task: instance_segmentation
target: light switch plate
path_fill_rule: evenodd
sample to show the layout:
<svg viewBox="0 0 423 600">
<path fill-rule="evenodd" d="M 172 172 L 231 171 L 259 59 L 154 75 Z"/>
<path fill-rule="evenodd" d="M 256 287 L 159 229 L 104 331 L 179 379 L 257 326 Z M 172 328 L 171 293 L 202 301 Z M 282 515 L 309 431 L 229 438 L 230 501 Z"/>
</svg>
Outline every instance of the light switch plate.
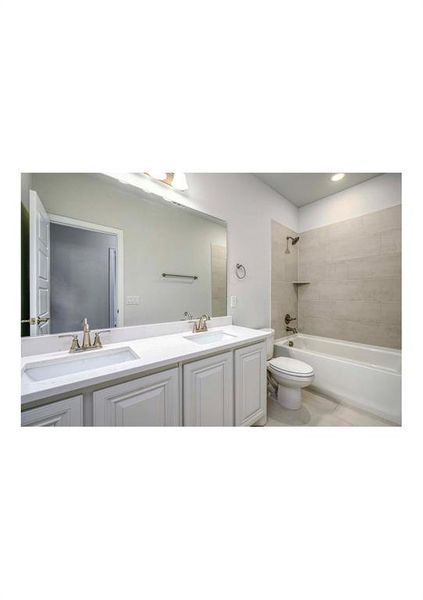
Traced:
<svg viewBox="0 0 423 600">
<path fill-rule="evenodd" d="M 139 305 L 140 301 L 140 297 L 138 296 L 127 296 L 126 299 L 126 304 L 129 305 Z"/>
<path fill-rule="evenodd" d="M 230 299 L 230 304 L 231 308 L 235 308 L 237 304 L 237 296 L 231 296 Z"/>
</svg>

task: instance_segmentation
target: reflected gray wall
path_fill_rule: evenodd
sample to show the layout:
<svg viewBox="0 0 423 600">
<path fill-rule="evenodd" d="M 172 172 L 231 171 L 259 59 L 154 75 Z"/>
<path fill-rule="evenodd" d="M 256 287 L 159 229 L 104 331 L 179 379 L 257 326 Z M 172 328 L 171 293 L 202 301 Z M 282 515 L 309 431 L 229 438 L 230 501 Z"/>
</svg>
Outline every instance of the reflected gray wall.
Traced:
<svg viewBox="0 0 423 600">
<path fill-rule="evenodd" d="M 51 252 L 51 333 L 58 333 L 69 331 L 81 330 L 81 320 L 87 316 L 91 328 L 106 328 L 110 327 L 109 316 L 109 248 L 116 248 L 116 236 L 51 223 L 50 228 Z"/>
</svg>

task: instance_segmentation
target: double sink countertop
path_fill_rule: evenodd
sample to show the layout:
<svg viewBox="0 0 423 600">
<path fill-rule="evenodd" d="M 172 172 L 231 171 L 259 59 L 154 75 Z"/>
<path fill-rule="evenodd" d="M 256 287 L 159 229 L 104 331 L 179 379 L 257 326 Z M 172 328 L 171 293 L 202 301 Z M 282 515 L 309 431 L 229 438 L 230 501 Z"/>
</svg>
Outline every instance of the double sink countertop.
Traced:
<svg viewBox="0 0 423 600">
<path fill-rule="evenodd" d="M 60 394 L 79 391 L 85 388 L 128 376 L 189 361 L 248 344 L 263 341 L 267 338 L 268 334 L 264 331 L 231 325 L 222 327 L 209 328 L 208 332 L 194 334 L 186 332 L 107 344 L 103 348 L 83 352 L 71 353 L 65 351 L 27 356 L 22 358 L 21 367 L 21 406 Z"/>
</svg>

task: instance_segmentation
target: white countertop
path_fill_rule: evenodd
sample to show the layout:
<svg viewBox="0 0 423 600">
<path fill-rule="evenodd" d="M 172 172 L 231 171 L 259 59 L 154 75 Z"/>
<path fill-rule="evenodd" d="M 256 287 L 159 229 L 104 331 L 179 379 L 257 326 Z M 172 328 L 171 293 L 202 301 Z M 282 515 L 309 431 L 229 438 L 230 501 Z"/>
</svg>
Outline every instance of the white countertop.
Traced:
<svg viewBox="0 0 423 600">
<path fill-rule="evenodd" d="M 107 344 L 102 349 L 94 350 L 86 354 L 95 355 L 115 349 L 122 348 L 130 348 L 139 358 L 126 362 L 54 378 L 37 381 L 31 381 L 24 371 L 26 365 L 74 356 L 68 352 L 57 352 L 23 357 L 21 364 L 21 401 L 23 405 L 60 394 L 77 392 L 82 389 L 131 375 L 142 374 L 143 372 L 203 357 L 221 351 L 229 350 L 246 344 L 265 340 L 268 335 L 265 331 L 229 325 L 222 327 L 209 328 L 209 332 L 222 331 L 235 337 L 229 340 L 208 343 L 200 345 L 186 338 L 191 334 L 187 332 Z M 85 356 L 82 351 L 78 356 Z"/>
</svg>

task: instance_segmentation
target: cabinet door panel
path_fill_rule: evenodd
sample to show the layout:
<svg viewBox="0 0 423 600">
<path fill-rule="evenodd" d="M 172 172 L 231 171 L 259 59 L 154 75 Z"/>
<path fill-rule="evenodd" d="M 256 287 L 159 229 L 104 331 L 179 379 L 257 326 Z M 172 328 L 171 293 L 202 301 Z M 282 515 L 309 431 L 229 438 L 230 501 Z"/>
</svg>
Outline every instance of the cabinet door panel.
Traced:
<svg viewBox="0 0 423 600">
<path fill-rule="evenodd" d="M 235 350 L 235 419 L 236 425 L 249 425 L 266 415 L 266 364 L 265 345 L 262 343 Z"/>
<path fill-rule="evenodd" d="M 121 384 L 109 387 L 93 393 L 94 426 L 179 426 L 179 399 L 178 369 L 174 368 L 158 373 Z"/>
<path fill-rule="evenodd" d="M 28 410 L 21 413 L 21 426 L 83 426 L 83 395 L 78 395 L 67 399 L 51 403 L 47 405 Z"/>
<path fill-rule="evenodd" d="M 223 354 L 184 365 L 184 425 L 193 426 L 233 426 L 234 422 L 233 409 L 233 361 L 231 351 Z"/>
</svg>

